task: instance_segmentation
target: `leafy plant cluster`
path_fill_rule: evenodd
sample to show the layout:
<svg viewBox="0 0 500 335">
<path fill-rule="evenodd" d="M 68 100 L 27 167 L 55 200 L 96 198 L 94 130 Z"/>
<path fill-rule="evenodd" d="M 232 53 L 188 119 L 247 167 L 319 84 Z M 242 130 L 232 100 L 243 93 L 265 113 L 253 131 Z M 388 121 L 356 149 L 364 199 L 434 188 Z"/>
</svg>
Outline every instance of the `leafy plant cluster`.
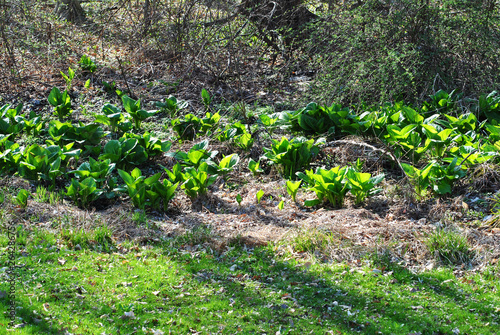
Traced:
<svg viewBox="0 0 500 335">
<path fill-rule="evenodd" d="M 88 124 L 57 120 L 48 122 L 33 113 L 22 115 L 22 104 L 13 109 L 10 105 L 1 106 L 0 173 L 17 173 L 24 178 L 54 187 L 62 185 L 66 187 L 66 196 L 72 199 L 80 206 L 87 207 L 97 200 L 114 198 L 127 193 L 135 207 L 166 210 L 177 189 L 182 189 L 193 200 L 206 194 L 210 186 L 220 177 L 227 181 L 227 176 L 239 163 L 240 155 L 236 153 L 220 157 L 218 151 L 210 151 L 208 139 L 195 144 L 186 152 L 180 151 L 170 152 L 172 142 L 158 139 L 149 132 L 141 132 L 141 122 L 159 112 L 142 110 L 140 101 L 122 95 L 123 109 L 111 104 L 103 105 L 102 114 L 94 114 L 95 122 Z M 311 103 L 302 109 L 269 115 L 259 115 L 257 123 L 252 125 L 238 121 L 222 126 L 220 113 L 206 112 L 203 119 L 191 114 L 172 120 L 172 129 L 177 133 L 179 141 L 190 140 L 210 133 L 221 142 L 230 141 L 244 153 L 252 147 L 254 138 L 250 131 L 257 134 L 260 128 L 278 127 L 308 136 L 321 135 L 334 139 L 344 135 L 353 135 L 376 138 L 383 142 L 415 186 L 415 192 L 420 197 L 427 196 L 429 189 L 436 195 L 451 193 L 454 184 L 466 175 L 469 168 L 497 157 L 500 149 L 500 96 L 495 92 L 481 97 L 475 110 L 464 114 L 458 110 L 456 94 L 439 91 L 420 107 L 409 106 L 402 103 L 386 104 L 360 112 L 335 104 L 329 107 Z M 271 138 L 259 161 L 248 158 L 248 170 L 257 175 L 264 172 L 264 168 L 273 167 L 287 180 L 287 190 L 294 202 L 301 184 L 316 193 L 316 199 L 306 201 L 305 205 L 312 206 L 326 202 L 335 207 L 341 207 L 347 194 L 351 193 L 357 205 L 379 190 L 375 186 L 384 178 L 383 174 L 372 176 L 361 171 L 361 161 L 353 167 L 316 168 L 314 172 L 310 167 L 326 142 L 326 138 L 310 139 L 300 136 L 289 138 L 284 136 L 279 140 Z M 162 154 L 172 157 L 177 162 L 170 169 L 164 168 L 165 179 L 160 172 L 147 177 L 141 167 L 151 166 L 152 158 Z M 36 143 L 23 148 L 15 139 L 24 133 L 28 137 L 39 133 L 46 138 L 46 146 Z M 173 103 L 178 100 L 168 99 Z"/>
<path fill-rule="evenodd" d="M 69 121 L 53 120 L 47 123 L 31 112 L 29 116 L 21 116 L 22 104 L 13 109 L 9 104 L 0 108 L 3 134 L 0 139 L 0 174 L 12 174 L 17 173 L 22 177 L 40 184 L 50 185 L 51 189 L 64 184 L 66 188 L 65 195 L 81 207 L 87 207 L 99 199 L 112 199 L 121 194 L 127 194 L 135 207 L 143 209 L 147 206 L 159 210 L 167 210 L 169 201 L 174 197 L 179 186 L 193 199 L 206 194 L 209 186 L 220 176 L 225 178 L 239 162 L 239 156 L 235 154 L 224 156 L 218 162 L 217 157 L 218 151 L 209 151 L 208 139 L 196 144 L 187 152 L 173 152 L 167 153 L 179 162 L 170 170 L 164 168 L 167 178 L 161 178 L 162 172 L 146 177 L 140 169 L 154 157 L 170 151 L 171 141 L 160 140 L 148 132 L 138 133 L 142 121 L 157 113 L 141 109 L 140 100 L 134 100 L 125 95 L 122 97 L 123 109 L 110 104 L 104 106 L 101 114 L 94 115 L 96 122 L 85 125 L 80 122 L 76 125 Z M 35 134 L 34 129 L 46 139 L 46 145 L 34 144 L 27 147 L 21 146 L 14 140 L 25 131 L 27 137 Z M 213 114 L 207 113 L 207 118 L 203 120 L 204 124 L 216 125 L 221 116 L 217 113 Z M 56 88 L 51 93 L 50 100 L 59 92 Z M 197 131 L 204 131 L 204 126 Z"/>
<path fill-rule="evenodd" d="M 351 167 L 342 167 L 338 166 L 328 170 L 319 168 L 314 172 L 311 170 L 306 170 L 306 172 L 297 172 L 298 177 L 305 182 L 308 187 L 315 192 L 317 198 L 312 200 L 305 200 L 305 206 L 313 206 L 318 205 L 326 201 L 335 207 L 342 207 L 346 195 L 349 191 L 355 198 L 355 203 L 359 204 L 365 200 L 368 196 L 378 193 L 381 189 L 374 187 L 384 179 L 384 174 L 380 174 L 372 177 L 370 173 L 363 173 Z M 289 188 L 294 184 L 289 184 Z"/>
<path fill-rule="evenodd" d="M 395 158 L 402 161 L 401 167 L 414 183 L 417 196 L 424 196 L 430 186 L 434 193 L 439 195 L 450 193 L 455 182 L 467 175 L 467 169 L 497 157 L 500 149 L 500 95 L 495 91 L 487 95 L 480 96 L 479 101 L 470 111 L 463 113 L 456 102 L 460 98 L 453 92 L 439 91 L 420 107 L 404 105 L 404 103 L 386 104 L 357 113 L 350 109 L 335 104 L 329 107 L 320 106 L 312 102 L 304 108 L 296 111 L 280 113 L 280 122 L 289 129 L 307 135 L 326 135 L 333 139 L 343 135 L 355 135 L 380 139 Z M 420 163 L 424 161 L 429 162 L 424 166 Z M 301 159 L 294 159 L 295 163 Z M 290 179 L 292 174 L 287 174 Z"/>
<path fill-rule="evenodd" d="M 184 116 L 184 119 L 177 118 L 171 121 L 172 128 L 177 134 L 179 139 L 184 140 L 193 140 L 199 136 L 205 135 L 208 132 L 215 127 L 216 127 L 221 117 L 219 113 L 214 114 L 207 112 L 205 118 L 199 118 L 192 114 L 188 114 Z"/>
</svg>

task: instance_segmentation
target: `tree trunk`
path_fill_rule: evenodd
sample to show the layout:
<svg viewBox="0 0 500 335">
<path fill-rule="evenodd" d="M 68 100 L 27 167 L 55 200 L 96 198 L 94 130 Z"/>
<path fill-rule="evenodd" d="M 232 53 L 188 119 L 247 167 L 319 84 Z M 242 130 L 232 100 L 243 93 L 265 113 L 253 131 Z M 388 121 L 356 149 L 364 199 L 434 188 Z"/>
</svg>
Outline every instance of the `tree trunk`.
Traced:
<svg viewBox="0 0 500 335">
<path fill-rule="evenodd" d="M 287 45 L 292 44 L 294 40 L 299 40 L 303 38 L 302 33 L 306 24 L 319 17 L 308 10 L 303 4 L 303 0 L 277 0 L 273 1 L 265 0 L 244 0 L 240 6 L 240 14 L 247 16 L 252 23 L 264 34 L 273 41 L 277 35 L 281 35 Z"/>
<path fill-rule="evenodd" d="M 85 12 L 82 7 L 79 0 L 58 0 L 55 10 L 56 15 L 57 15 L 61 18 L 66 20 L 77 24 L 85 22 L 86 18 Z"/>
<path fill-rule="evenodd" d="M 145 0 L 144 2 L 143 11 L 143 29 L 142 34 L 144 37 L 147 36 L 151 22 L 150 9 L 150 2 L 149 0 Z"/>
</svg>

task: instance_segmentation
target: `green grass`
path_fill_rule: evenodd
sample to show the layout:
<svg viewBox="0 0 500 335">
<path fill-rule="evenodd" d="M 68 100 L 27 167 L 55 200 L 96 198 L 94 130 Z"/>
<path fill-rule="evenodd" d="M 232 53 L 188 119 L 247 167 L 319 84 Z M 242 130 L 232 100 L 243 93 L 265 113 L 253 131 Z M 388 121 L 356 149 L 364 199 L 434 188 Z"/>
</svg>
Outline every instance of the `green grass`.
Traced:
<svg viewBox="0 0 500 335">
<path fill-rule="evenodd" d="M 111 245 L 107 228 L 84 234 L 87 241 L 80 250 L 71 250 L 62 235 L 53 235 L 41 230 L 19 229 L 24 244 L 17 244 L 16 261 L 19 266 L 16 297 L 18 324 L 26 322 L 26 327 L 15 330 L 12 334 L 59 334 L 66 330 L 74 334 L 149 334 L 156 330 L 177 334 L 185 334 L 195 331 L 205 334 L 263 334 L 300 334 L 304 332 L 318 334 L 332 331 L 347 334 L 361 333 L 404 334 L 419 332 L 423 334 L 451 334 L 457 329 L 463 334 L 498 334 L 500 318 L 500 267 L 490 268 L 482 275 L 473 275 L 457 279 L 451 270 L 442 269 L 416 274 L 387 261 L 366 261 L 364 266 L 357 267 L 346 264 L 304 264 L 286 255 L 276 256 L 277 245 L 254 250 L 233 246 L 220 253 L 201 246 L 185 249 L 181 247 L 192 237 L 199 240 L 195 233 L 180 239 L 170 239 L 154 245 L 138 246 L 129 241 L 119 245 Z M 0 299 L 0 324 L 3 328 L 9 321 L 5 315 L 7 300 L 5 296 Z M 7 240 L 1 236 L 1 263 L 5 262 Z M 6 291 L 5 270 L 1 271 L 0 291 Z M 73 232 L 73 240 L 82 239 L 82 233 Z M 106 242 L 109 253 L 103 246 Z"/>
<path fill-rule="evenodd" d="M 467 264 L 474 258 L 475 254 L 467 240 L 467 237 L 456 232 L 444 230 L 438 230 L 428 237 L 425 242 L 429 250 L 438 260 L 447 265 L 454 265 Z"/>
</svg>

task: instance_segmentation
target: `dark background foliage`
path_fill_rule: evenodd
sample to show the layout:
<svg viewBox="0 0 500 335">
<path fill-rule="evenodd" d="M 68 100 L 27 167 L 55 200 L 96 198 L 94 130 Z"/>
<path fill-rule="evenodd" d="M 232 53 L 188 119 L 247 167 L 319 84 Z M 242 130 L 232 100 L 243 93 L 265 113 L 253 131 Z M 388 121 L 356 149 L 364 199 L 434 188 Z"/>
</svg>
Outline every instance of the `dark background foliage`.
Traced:
<svg viewBox="0 0 500 335">
<path fill-rule="evenodd" d="M 228 1 L 224 0 L 134 1 L 33 1 L 1 0 L 0 5 L 1 76 L 0 90 L 5 98 L 26 95 L 26 89 L 35 91 L 41 87 L 49 88 L 60 80 L 59 73 L 74 65 L 84 53 L 94 57 L 101 66 L 93 79 L 95 83 L 115 80 L 122 88 L 127 85 L 132 89 L 142 85 L 148 85 L 142 96 L 158 100 L 158 90 L 153 90 L 158 83 L 166 83 L 166 94 L 188 95 L 195 91 L 197 96 L 202 87 L 219 94 L 218 100 L 257 102 L 264 104 L 302 105 L 311 100 L 323 103 L 340 102 L 344 104 L 364 103 L 372 104 L 390 100 L 405 100 L 412 103 L 421 102 L 440 89 L 450 91 L 456 89 L 467 97 L 476 98 L 497 88 L 500 81 L 498 69 L 500 37 L 498 0 L 464 1 L 380 0 L 329 2 L 289 0 L 269 1 L 264 0 Z M 297 75 L 305 85 L 295 86 Z"/>
</svg>

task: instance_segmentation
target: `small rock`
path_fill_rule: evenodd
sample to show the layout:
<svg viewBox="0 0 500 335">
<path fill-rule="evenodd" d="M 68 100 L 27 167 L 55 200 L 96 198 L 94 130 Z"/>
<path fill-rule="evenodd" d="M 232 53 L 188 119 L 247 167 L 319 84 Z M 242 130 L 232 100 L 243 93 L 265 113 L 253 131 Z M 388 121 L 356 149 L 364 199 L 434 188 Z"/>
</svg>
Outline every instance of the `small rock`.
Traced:
<svg viewBox="0 0 500 335">
<path fill-rule="evenodd" d="M 417 224 L 421 225 L 425 225 L 427 221 L 426 218 L 422 218 L 418 220 L 417 223 Z"/>
<path fill-rule="evenodd" d="M 483 222 L 485 222 L 492 218 L 494 216 L 492 215 L 488 215 L 483 218 Z"/>
<path fill-rule="evenodd" d="M 441 222 L 438 221 L 438 222 L 433 223 L 433 225 L 434 225 L 436 229 L 440 229 L 443 228 L 443 224 L 442 226 Z"/>
<path fill-rule="evenodd" d="M 133 311 L 129 311 L 131 312 L 124 312 L 124 315 L 120 318 L 123 319 L 135 319 L 135 316 Z"/>
</svg>

